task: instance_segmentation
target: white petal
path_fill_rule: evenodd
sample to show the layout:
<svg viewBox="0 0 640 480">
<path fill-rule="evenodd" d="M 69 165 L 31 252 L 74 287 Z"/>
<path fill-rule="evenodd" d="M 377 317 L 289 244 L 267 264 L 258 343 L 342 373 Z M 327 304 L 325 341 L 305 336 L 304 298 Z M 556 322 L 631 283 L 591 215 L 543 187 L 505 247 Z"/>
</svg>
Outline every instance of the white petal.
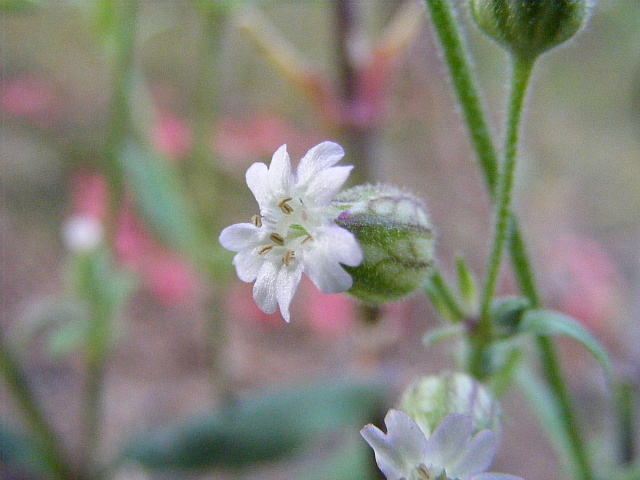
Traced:
<svg viewBox="0 0 640 480">
<path fill-rule="evenodd" d="M 344 151 L 341 146 L 333 142 L 325 141 L 310 149 L 300 161 L 297 171 L 297 179 L 298 185 L 306 185 L 316 176 L 318 172 L 335 164 L 344 156 Z"/>
<path fill-rule="evenodd" d="M 221 233 L 219 237 L 220 244 L 226 249 L 237 252 L 255 247 L 261 239 L 261 232 L 256 226 L 251 223 L 238 223 L 225 228 Z"/>
<path fill-rule="evenodd" d="M 329 204 L 340 190 L 346 181 L 353 167 L 351 166 L 339 166 L 325 169 L 317 173 L 308 183 L 304 184 L 304 187 L 298 186 L 298 191 L 300 195 L 307 200 L 306 204 L 312 204 L 318 206 L 325 206 Z"/>
<path fill-rule="evenodd" d="M 245 175 L 246 181 L 248 186 L 255 198 L 261 208 L 270 200 L 268 180 L 268 167 L 263 163 L 257 162 L 250 166 Z"/>
<path fill-rule="evenodd" d="M 498 473 L 494 473 L 488 472 L 490 473 L 484 473 L 472 476 L 469 480 L 524 480 L 520 477 L 516 476 L 507 474 Z"/>
<path fill-rule="evenodd" d="M 362 252 L 354 236 L 343 228 L 334 225 L 325 227 L 320 231 L 313 234 L 313 240 L 307 243 L 303 255 L 304 270 L 319 290 L 325 293 L 339 293 L 347 291 L 353 284 L 352 278 L 340 264 L 355 266 L 362 262 Z"/>
<path fill-rule="evenodd" d="M 460 451 L 456 459 L 447 465 L 446 471 L 450 477 L 465 478 L 478 473 L 485 472 L 489 467 L 493 461 L 496 449 L 496 438 L 492 431 L 488 430 L 483 430 L 477 434 L 470 440 L 467 443 L 462 451 Z"/>
<path fill-rule="evenodd" d="M 237 274 L 240 280 L 247 283 L 250 283 L 256 280 L 260 268 L 264 262 L 264 258 L 258 255 L 253 251 L 246 252 L 241 252 L 236 255 L 233 260 L 233 265 L 235 266 Z"/>
<path fill-rule="evenodd" d="M 387 429 L 386 435 L 374 425 L 368 425 L 361 430 L 361 434 L 367 442 L 373 448 L 378 466 L 389 480 L 396 480 L 410 477 L 412 471 L 423 462 L 427 441 L 423 433 L 415 422 L 406 413 L 391 409 L 384 418 Z"/>
<path fill-rule="evenodd" d="M 269 194 L 271 198 L 277 198 L 279 200 L 288 196 L 290 191 L 292 179 L 290 159 L 286 149 L 286 145 L 282 145 L 274 154 L 269 167 L 268 176 L 268 184 Z"/>
<path fill-rule="evenodd" d="M 260 309 L 265 313 L 270 314 L 275 313 L 277 306 L 276 292 L 278 268 L 274 262 L 268 261 L 264 261 L 260 267 L 257 274 L 257 278 L 253 288 L 253 294 L 254 300 Z"/>
<path fill-rule="evenodd" d="M 448 469 L 449 465 L 454 464 L 457 456 L 463 449 L 472 432 L 472 421 L 470 415 L 456 414 L 450 414 L 441 421 L 434 432 L 429 439 L 426 451 L 427 466 L 436 466 Z"/>
<path fill-rule="evenodd" d="M 277 277 L 276 296 L 281 314 L 287 323 L 290 321 L 289 306 L 300 281 L 302 273 L 302 268 L 299 262 L 297 262 L 295 267 L 282 266 L 279 271 Z"/>
</svg>

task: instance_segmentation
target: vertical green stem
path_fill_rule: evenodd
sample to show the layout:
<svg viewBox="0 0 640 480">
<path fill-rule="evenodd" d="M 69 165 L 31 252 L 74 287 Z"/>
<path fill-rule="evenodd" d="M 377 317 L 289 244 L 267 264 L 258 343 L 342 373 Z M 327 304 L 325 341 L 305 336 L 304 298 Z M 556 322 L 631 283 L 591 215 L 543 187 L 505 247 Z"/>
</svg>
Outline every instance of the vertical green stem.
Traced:
<svg viewBox="0 0 640 480">
<path fill-rule="evenodd" d="M 71 470 L 61 446 L 60 440 L 50 424 L 46 419 L 44 414 L 36 400 L 37 396 L 30 386 L 22 369 L 0 334 L 0 375 L 4 380 L 6 385 L 15 398 L 18 406 L 22 412 L 27 424 L 38 440 L 40 451 L 40 458 L 47 466 L 49 475 L 55 480 L 65 480 L 77 478 Z"/>
<path fill-rule="evenodd" d="M 499 276 L 502 257 L 509 231 L 510 208 L 514 178 L 517 161 L 517 149 L 521 119 L 528 84 L 533 67 L 533 62 L 519 60 L 514 57 L 513 64 L 507 117 L 503 167 L 499 179 L 495 207 L 495 220 L 492 246 L 484 289 L 482 294 L 480 316 L 471 337 L 471 351 L 469 361 L 469 371 L 479 378 L 484 378 L 488 373 L 485 360 L 486 350 L 491 344 L 493 337 L 492 321 L 490 317 L 490 309 Z"/>
<path fill-rule="evenodd" d="M 449 70 L 454 89 L 459 101 L 472 144 L 476 152 L 488 191 L 494 197 L 497 187 L 497 180 L 498 156 L 494 147 L 490 131 L 484 115 L 476 82 L 469 67 L 470 63 L 461 33 L 458 28 L 454 10 L 448 1 L 438 0 L 425 0 L 431 16 L 434 27 L 443 51 L 444 58 Z"/>
<path fill-rule="evenodd" d="M 109 240 L 113 234 L 115 219 L 123 193 L 123 176 L 119 166 L 119 159 L 130 127 L 129 98 L 132 89 L 134 49 L 138 5 L 136 1 L 119 2 L 114 6 L 116 13 L 114 28 L 114 51 L 113 55 L 111 106 L 104 157 L 110 190 L 110 205 L 107 232 Z M 83 401 L 84 459 L 87 469 L 94 469 L 95 453 L 98 443 L 102 416 L 102 392 L 106 361 L 108 354 L 112 318 L 107 311 L 91 311 L 86 343 L 86 367 L 85 390 Z"/>
<path fill-rule="evenodd" d="M 489 312 L 500 270 L 502 255 L 508 234 L 511 201 L 515 171 L 517 162 L 517 150 L 521 118 L 528 84 L 533 68 L 533 62 L 519 60 L 514 57 L 513 61 L 506 127 L 506 133 L 504 151 L 504 160 L 500 177 L 495 207 L 495 221 L 493 242 L 487 277 L 481 304 L 481 323 L 489 323 Z"/>
<path fill-rule="evenodd" d="M 448 0 L 425 0 L 434 28 L 442 49 L 444 58 L 449 70 L 455 92 L 463 113 L 472 144 L 476 152 L 489 194 L 494 201 L 497 194 L 497 156 L 484 114 L 461 33 L 458 28 L 454 9 Z M 590 480 L 592 476 L 583 445 L 577 432 L 575 417 L 565 383 L 560 374 L 559 359 L 552 341 L 546 337 L 538 337 L 537 344 L 546 379 L 562 411 L 564 422 L 563 427 L 570 441 L 572 459 L 581 473 L 580 478 Z M 528 256 L 518 225 L 516 217 L 510 212 L 509 217 L 509 245 L 511 260 L 521 293 L 529 299 L 534 307 L 539 306 L 540 302 Z M 484 352 L 480 349 L 476 349 L 482 363 Z"/>
</svg>

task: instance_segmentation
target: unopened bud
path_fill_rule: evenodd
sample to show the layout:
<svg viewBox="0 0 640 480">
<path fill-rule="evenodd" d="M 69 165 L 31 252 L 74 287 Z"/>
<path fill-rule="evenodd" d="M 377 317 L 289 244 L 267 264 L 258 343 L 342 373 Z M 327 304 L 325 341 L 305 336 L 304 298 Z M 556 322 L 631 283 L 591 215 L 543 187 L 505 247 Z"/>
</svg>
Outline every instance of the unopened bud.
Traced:
<svg viewBox="0 0 640 480">
<path fill-rule="evenodd" d="M 517 57 L 526 60 L 533 60 L 541 54 L 559 45 L 574 36 L 585 23 L 588 15 L 588 6 L 586 0 L 470 0 L 472 18 L 482 31 Z"/>
<path fill-rule="evenodd" d="M 420 199 L 404 191 L 388 185 L 379 184 L 359 186 L 340 193 L 335 199 L 335 204 L 343 210 L 335 221 L 355 235 L 363 251 L 363 262 L 357 267 L 344 267 L 353 278 L 353 285 L 348 293 L 370 305 L 379 305 L 399 300 L 423 285 L 434 264 L 434 245 L 431 227 L 424 204 Z"/>
<path fill-rule="evenodd" d="M 466 374 L 462 373 L 455 373 L 436 376 L 425 376 L 412 383 L 402 396 L 398 409 L 404 411 L 414 419 L 428 438 L 442 420 L 450 414 L 455 413 L 468 414 L 472 417 L 474 433 L 489 428 L 499 437 L 501 412 L 499 404 L 488 389 Z"/>
</svg>

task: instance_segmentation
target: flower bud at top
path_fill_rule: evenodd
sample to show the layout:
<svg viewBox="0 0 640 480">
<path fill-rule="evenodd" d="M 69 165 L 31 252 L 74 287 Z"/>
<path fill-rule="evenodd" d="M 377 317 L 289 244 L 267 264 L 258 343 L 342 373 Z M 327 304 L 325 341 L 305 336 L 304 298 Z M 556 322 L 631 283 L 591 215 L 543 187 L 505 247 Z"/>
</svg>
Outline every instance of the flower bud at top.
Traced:
<svg viewBox="0 0 640 480">
<path fill-rule="evenodd" d="M 453 413 L 469 414 L 473 422 L 473 433 L 486 429 L 491 429 L 498 438 L 500 431 L 501 410 L 498 402 L 493 396 L 488 389 L 466 374 L 462 373 L 451 373 L 438 376 L 425 376 L 412 383 L 402 396 L 398 408 L 411 416 L 428 438 L 436 427 L 444 418 Z"/>
<path fill-rule="evenodd" d="M 337 224 L 353 233 L 356 237 L 363 253 L 363 261 L 358 267 L 344 267 L 353 278 L 353 285 L 348 293 L 368 304 L 379 305 L 395 301 L 409 294 L 424 283 L 434 263 L 434 252 L 433 235 L 423 202 L 409 193 L 388 185 L 379 184 L 359 186 L 342 192 L 335 198 L 334 205 L 343 210 L 336 219 Z"/>
<path fill-rule="evenodd" d="M 470 0 L 471 15 L 475 22 L 482 31 L 517 57 L 524 60 L 533 60 L 542 53 L 561 44 L 576 34 L 585 23 L 588 13 L 587 0 Z"/>
</svg>

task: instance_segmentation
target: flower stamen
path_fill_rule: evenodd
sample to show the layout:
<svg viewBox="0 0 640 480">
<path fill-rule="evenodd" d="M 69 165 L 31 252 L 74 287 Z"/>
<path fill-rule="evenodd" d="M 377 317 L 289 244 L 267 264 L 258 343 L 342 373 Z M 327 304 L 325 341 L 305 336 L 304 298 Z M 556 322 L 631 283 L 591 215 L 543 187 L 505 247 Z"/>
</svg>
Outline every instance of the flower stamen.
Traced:
<svg viewBox="0 0 640 480">
<path fill-rule="evenodd" d="M 301 244 L 303 245 L 313 240 L 313 237 L 310 235 L 308 235 L 302 242 Z"/>
<path fill-rule="evenodd" d="M 273 249 L 275 247 L 272 245 L 267 245 L 263 247 L 258 251 L 258 255 L 263 255 L 267 253 Z"/>
<path fill-rule="evenodd" d="M 285 266 L 289 266 L 289 265 L 291 261 L 294 257 L 296 252 L 288 250 L 283 257 L 283 262 Z"/>
<path fill-rule="evenodd" d="M 258 215 L 254 215 L 251 217 L 251 221 L 255 227 L 260 228 L 262 225 L 261 217 Z"/>
<path fill-rule="evenodd" d="M 293 208 L 287 203 L 293 199 L 292 197 L 288 197 L 283 199 L 276 205 L 282 210 L 282 212 L 286 214 L 290 214 L 294 212 Z"/>
<path fill-rule="evenodd" d="M 284 246 L 284 238 L 280 235 L 276 233 L 272 233 L 269 238 L 270 238 L 272 242 L 279 246 Z"/>
</svg>

